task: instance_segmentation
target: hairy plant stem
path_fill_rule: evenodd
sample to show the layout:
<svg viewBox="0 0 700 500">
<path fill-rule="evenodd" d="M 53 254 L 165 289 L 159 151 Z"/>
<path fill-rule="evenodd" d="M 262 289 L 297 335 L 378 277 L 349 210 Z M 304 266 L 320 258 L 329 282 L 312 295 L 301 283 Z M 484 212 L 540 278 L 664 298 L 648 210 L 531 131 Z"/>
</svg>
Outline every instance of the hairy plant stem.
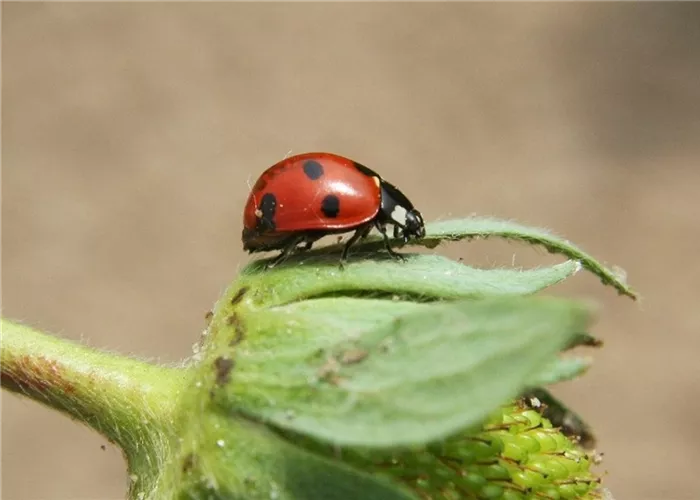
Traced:
<svg viewBox="0 0 700 500">
<path fill-rule="evenodd" d="M 168 428 L 178 401 L 177 396 L 186 383 L 187 372 L 180 369 L 149 364 L 136 359 L 99 351 L 53 336 L 42 333 L 28 326 L 2 319 L 0 325 L 2 333 L 1 378 L 4 389 L 30 398 L 62 412 L 97 431 L 124 451 L 130 471 L 158 470 L 157 463 L 164 454 L 164 447 L 170 445 L 171 437 L 158 431 Z"/>
</svg>

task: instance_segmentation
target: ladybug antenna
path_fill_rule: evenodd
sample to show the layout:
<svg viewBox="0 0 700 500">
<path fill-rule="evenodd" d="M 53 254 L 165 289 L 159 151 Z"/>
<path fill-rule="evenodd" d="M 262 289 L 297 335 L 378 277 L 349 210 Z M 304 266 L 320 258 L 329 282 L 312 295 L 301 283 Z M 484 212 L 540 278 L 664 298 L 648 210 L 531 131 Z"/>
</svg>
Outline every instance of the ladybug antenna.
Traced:
<svg viewBox="0 0 700 500">
<path fill-rule="evenodd" d="M 252 190 L 253 184 L 252 186 L 251 180 L 252 178 L 250 174 L 249 174 L 246 180 L 246 183 L 250 191 L 251 190 L 252 192 Z"/>
<path fill-rule="evenodd" d="M 247 187 L 248 185 L 249 192 L 253 198 L 254 204 L 257 208 L 258 205 L 256 195 L 254 191 L 253 192 L 253 187 L 251 183 L 251 175 L 249 174 L 246 181 Z"/>
</svg>

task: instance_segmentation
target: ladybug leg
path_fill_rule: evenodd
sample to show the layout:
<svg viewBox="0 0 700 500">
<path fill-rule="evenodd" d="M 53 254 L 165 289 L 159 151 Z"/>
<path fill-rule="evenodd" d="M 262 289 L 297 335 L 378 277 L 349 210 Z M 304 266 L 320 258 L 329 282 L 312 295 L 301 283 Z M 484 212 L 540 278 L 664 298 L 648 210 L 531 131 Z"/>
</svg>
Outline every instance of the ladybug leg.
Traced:
<svg viewBox="0 0 700 500">
<path fill-rule="evenodd" d="M 387 233 L 386 226 L 376 221 L 375 226 L 382 235 L 384 240 L 385 247 L 387 251 L 391 257 L 397 260 L 405 261 L 406 257 L 399 253 L 398 253 L 391 248 L 389 237 Z M 396 237 L 396 225 L 393 231 Z"/>
<path fill-rule="evenodd" d="M 350 248 L 359 240 L 365 238 L 369 232 L 372 228 L 372 224 L 367 224 L 357 229 L 351 237 L 346 243 L 343 249 L 340 260 L 340 267 L 343 268 L 346 261 L 348 257 Z"/>
<path fill-rule="evenodd" d="M 269 269 L 286 260 L 289 256 L 304 239 L 304 236 L 300 236 L 293 239 L 285 246 L 280 254 L 271 261 L 266 264 L 266 269 Z"/>
<path fill-rule="evenodd" d="M 321 235 L 308 234 L 302 241 L 305 245 L 301 247 L 298 249 L 301 251 L 306 251 L 310 250 L 315 242 L 323 236 Z"/>
</svg>

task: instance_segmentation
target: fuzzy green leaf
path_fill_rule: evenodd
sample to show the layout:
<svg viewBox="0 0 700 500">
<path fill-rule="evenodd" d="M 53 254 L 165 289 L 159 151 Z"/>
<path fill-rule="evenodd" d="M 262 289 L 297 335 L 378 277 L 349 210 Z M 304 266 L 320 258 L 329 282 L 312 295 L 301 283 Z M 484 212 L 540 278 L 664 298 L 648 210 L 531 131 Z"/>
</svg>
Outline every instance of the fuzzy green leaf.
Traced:
<svg viewBox="0 0 700 500">
<path fill-rule="evenodd" d="M 579 332 L 572 340 L 570 344 L 566 346 L 566 350 L 573 349 L 577 347 L 588 347 L 599 348 L 603 346 L 603 341 L 587 332 Z"/>
<path fill-rule="evenodd" d="M 591 358 L 571 357 L 560 358 L 555 359 L 544 365 L 530 381 L 531 387 L 550 385 L 575 379 L 582 375 L 589 369 L 592 364 Z"/>
<path fill-rule="evenodd" d="M 272 316 L 269 311 L 248 315 L 247 322 L 256 325 L 256 333 L 249 332 L 245 346 L 241 346 L 236 358 L 235 382 L 220 388 L 214 399 L 223 412 L 238 411 L 285 429 L 341 445 L 394 446 L 426 443 L 478 422 L 505 400 L 518 394 L 542 364 L 548 362 L 579 332 L 585 329 L 589 314 L 576 303 L 557 299 L 516 297 L 433 304 L 386 321 L 381 319 L 374 328 L 363 330 L 351 321 L 344 330 L 341 317 L 332 331 L 317 329 L 309 332 L 304 322 L 310 307 L 318 307 L 317 314 L 322 314 L 324 303 L 309 304 L 297 315 L 294 305 L 286 308 L 283 315 L 287 326 L 281 330 L 275 321 L 265 324 L 264 318 Z M 361 308 L 353 308 L 356 314 L 368 314 L 373 307 L 364 300 Z M 266 342 L 257 345 L 253 337 L 265 338 Z M 270 349 L 277 339 L 281 340 L 274 349 Z"/>
<path fill-rule="evenodd" d="M 407 314 L 431 310 L 432 304 L 395 300 L 384 300 L 341 297 L 328 297 L 297 302 L 246 315 L 246 325 L 254 326 L 255 332 L 250 331 L 245 344 L 240 349 L 251 362 L 257 363 L 269 359 L 273 352 L 276 359 L 306 357 L 314 356 L 320 349 L 330 350 L 339 345 L 355 342 L 363 333 L 374 329 L 387 327 L 396 319 Z"/>
<path fill-rule="evenodd" d="M 544 246 L 550 253 L 561 254 L 572 260 L 580 261 L 583 267 L 599 277 L 603 284 L 614 287 L 618 292 L 633 299 L 637 299 L 637 294 L 627 285 L 623 271 L 610 269 L 606 267 L 591 256 L 570 242 L 543 229 L 528 227 L 514 222 L 485 217 L 470 217 L 458 219 L 437 221 L 426 224 L 426 237 L 419 241 L 410 243 L 433 248 L 443 241 L 456 241 L 464 239 L 495 237 L 521 241 L 532 244 Z M 372 236 L 357 245 L 357 249 L 370 250 L 380 249 L 383 245 L 380 237 Z M 333 251 L 338 249 L 340 245 L 333 245 L 315 252 Z"/>
<path fill-rule="evenodd" d="M 528 270 L 512 269 L 475 269 L 437 255 L 408 255 L 405 262 L 374 260 L 356 260 L 340 270 L 337 257 L 297 256 L 283 265 L 262 272 L 261 262 L 256 262 L 244 270 L 240 285 L 255 287 L 252 299 L 255 304 L 270 306 L 331 294 L 374 293 L 380 295 L 398 294 L 402 296 L 411 296 L 423 301 L 442 299 L 478 298 L 503 295 L 522 295 L 531 294 L 562 281 L 580 270 L 580 264 L 575 261 L 569 261 L 550 267 Z M 305 265 L 298 265 L 301 260 Z"/>
<path fill-rule="evenodd" d="M 178 456 L 167 464 L 159 483 L 150 498 L 173 498 L 185 500 L 263 500 L 344 499 L 407 500 L 415 497 L 399 486 L 379 477 L 353 468 L 339 461 L 321 457 L 289 442 L 263 426 L 230 414 L 202 412 L 195 414 L 189 413 L 178 435 L 182 446 L 178 451 Z M 208 390 L 200 389 L 192 392 L 183 401 L 186 405 L 194 407 L 206 405 L 209 398 Z"/>
<path fill-rule="evenodd" d="M 636 300 L 637 294 L 626 284 L 624 273 L 619 270 L 615 271 L 607 268 L 591 256 L 567 240 L 557 236 L 544 229 L 527 227 L 514 222 L 488 218 L 475 218 L 460 219 L 439 221 L 428 224 L 427 229 L 428 234 L 426 241 L 438 242 L 442 240 L 458 240 L 471 237 L 485 237 L 496 236 L 544 246 L 549 252 L 564 255 L 570 259 L 580 261 L 583 267 L 599 277 L 604 284 L 614 287 L 618 292 Z"/>
</svg>

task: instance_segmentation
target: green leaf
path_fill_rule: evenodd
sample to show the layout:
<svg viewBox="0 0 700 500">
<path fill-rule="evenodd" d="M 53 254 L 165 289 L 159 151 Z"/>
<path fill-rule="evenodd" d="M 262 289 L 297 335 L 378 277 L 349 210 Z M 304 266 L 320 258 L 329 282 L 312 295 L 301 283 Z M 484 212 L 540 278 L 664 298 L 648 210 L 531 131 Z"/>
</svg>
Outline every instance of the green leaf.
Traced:
<svg viewBox="0 0 700 500">
<path fill-rule="evenodd" d="M 378 319 L 373 328 L 364 330 L 350 320 L 345 328 L 341 317 L 331 331 L 319 327 L 308 332 L 306 325 L 310 308 L 317 307 L 315 314 L 335 314 L 332 308 L 324 310 L 328 302 L 320 301 L 302 306 L 290 305 L 283 312 L 287 328 L 281 328 L 278 320 L 264 321 L 274 315 L 267 311 L 249 314 L 248 325 L 257 325 L 237 352 L 234 382 L 222 387 L 214 397 L 223 412 L 238 411 L 284 429 L 341 445 L 361 445 L 374 447 L 423 444 L 477 423 L 504 401 L 518 394 L 543 364 L 548 362 L 579 332 L 585 329 L 589 314 L 578 304 L 563 300 L 528 297 L 514 297 L 432 304 L 387 320 Z M 369 315 L 373 306 L 365 300 L 352 310 L 357 314 Z M 256 343 L 255 338 L 266 339 L 263 343 Z"/>
<path fill-rule="evenodd" d="M 572 340 L 570 344 L 566 346 L 566 350 L 572 349 L 578 347 L 590 347 L 599 348 L 603 346 L 603 341 L 594 336 L 587 332 L 579 332 Z"/>
<path fill-rule="evenodd" d="M 177 456 L 166 464 L 160 482 L 149 498 L 175 498 L 185 500 L 268 500 L 343 499 L 407 500 L 415 497 L 386 479 L 360 471 L 339 461 L 321 457 L 289 442 L 260 424 L 249 422 L 234 415 L 211 412 L 187 413 L 177 439 L 182 443 Z M 183 401 L 186 409 L 207 406 L 210 391 L 195 388 Z"/>
<path fill-rule="evenodd" d="M 388 295 L 397 294 L 424 301 L 441 299 L 480 298 L 491 296 L 531 294 L 557 283 L 576 273 L 580 268 L 580 264 L 573 260 L 550 267 L 530 270 L 508 269 L 497 269 L 485 270 L 472 268 L 438 255 L 415 255 L 408 255 L 405 262 L 377 260 L 363 260 L 351 262 L 343 269 L 339 268 L 338 257 L 297 256 L 284 265 L 263 271 L 261 263 L 257 261 L 244 270 L 240 285 L 255 288 L 251 295 L 254 303 L 258 305 L 271 306 L 332 294 L 336 295 L 358 293 L 365 295 L 372 293 Z M 301 260 L 306 265 L 298 265 Z"/>
<path fill-rule="evenodd" d="M 607 268 L 591 256 L 570 242 L 543 229 L 524 226 L 510 221 L 506 221 L 490 218 L 470 218 L 439 221 L 427 225 L 428 236 L 426 242 L 438 242 L 442 240 L 458 240 L 470 237 L 483 237 L 496 236 L 544 246 L 549 252 L 564 255 L 568 258 L 580 261 L 583 267 L 599 277 L 603 284 L 614 287 L 618 292 L 636 300 L 637 294 L 626 284 L 624 273 L 620 270 L 615 271 Z"/>
<path fill-rule="evenodd" d="M 592 364 L 591 358 L 569 357 L 561 358 L 555 359 L 544 365 L 541 369 L 530 381 L 531 387 L 550 385 L 565 381 L 572 380 L 582 375 L 589 369 Z"/>
<path fill-rule="evenodd" d="M 273 352 L 275 359 L 306 357 L 316 355 L 320 349 L 329 350 L 346 343 L 352 344 L 365 332 L 388 326 L 397 318 L 413 312 L 430 311 L 432 304 L 401 301 L 367 299 L 343 297 L 330 297 L 297 302 L 246 315 L 246 323 L 254 326 L 241 350 L 252 363 L 268 360 Z"/>
<path fill-rule="evenodd" d="M 426 224 L 426 237 L 419 241 L 414 241 L 410 243 L 433 248 L 443 241 L 456 241 L 464 239 L 498 237 L 543 246 L 551 253 L 565 255 L 567 258 L 581 262 L 582 266 L 600 278 L 603 284 L 614 287 L 618 292 L 633 299 L 637 299 L 637 294 L 627 285 L 623 271 L 618 269 L 613 270 L 606 267 L 591 256 L 570 242 L 553 234 L 546 230 L 524 226 L 514 222 L 485 217 L 470 217 L 458 219 L 437 221 Z M 376 250 L 382 248 L 383 244 L 380 237 L 372 236 L 357 245 L 357 249 L 368 250 Z M 340 245 L 334 245 L 315 252 L 337 251 Z M 397 241 L 393 244 L 401 244 Z"/>
</svg>

